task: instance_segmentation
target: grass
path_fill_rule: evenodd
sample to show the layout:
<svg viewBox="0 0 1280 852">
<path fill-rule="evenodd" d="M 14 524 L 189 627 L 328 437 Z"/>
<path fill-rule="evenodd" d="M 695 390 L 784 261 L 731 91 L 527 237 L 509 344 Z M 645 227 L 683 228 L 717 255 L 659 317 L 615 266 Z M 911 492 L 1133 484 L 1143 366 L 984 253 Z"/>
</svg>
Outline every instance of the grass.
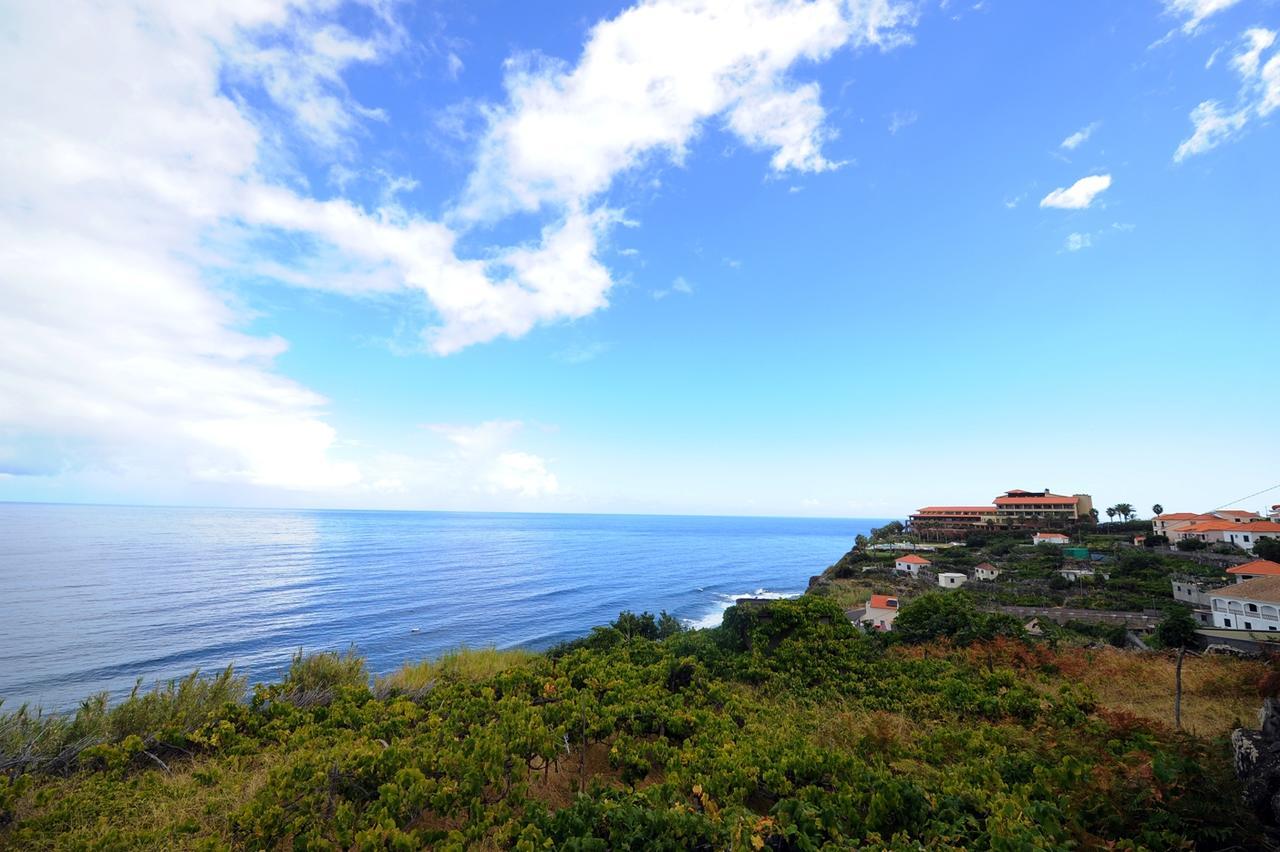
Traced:
<svg viewBox="0 0 1280 852">
<path fill-rule="evenodd" d="M 1260 702 L 1258 683 L 1268 669 L 1263 662 L 1219 657 L 1188 657 L 1183 666 L 1182 724 L 1192 734 L 1208 737 L 1225 735 L 1237 725 L 1254 726 Z M 1104 706 L 1172 726 L 1175 683 L 1175 659 L 1172 653 L 1147 654 L 1111 649 L 1089 651 L 1091 661 L 1079 673 L 1080 680 L 1093 691 Z"/>
<path fill-rule="evenodd" d="M 477 681 L 486 680 L 511 668 L 527 664 L 540 655 L 520 649 L 499 650 L 493 647 L 474 649 L 463 647 L 443 655 L 437 659 L 404 664 L 400 669 L 377 680 L 377 690 L 384 691 L 418 692 L 429 688 L 439 680 L 461 681 Z"/>
</svg>

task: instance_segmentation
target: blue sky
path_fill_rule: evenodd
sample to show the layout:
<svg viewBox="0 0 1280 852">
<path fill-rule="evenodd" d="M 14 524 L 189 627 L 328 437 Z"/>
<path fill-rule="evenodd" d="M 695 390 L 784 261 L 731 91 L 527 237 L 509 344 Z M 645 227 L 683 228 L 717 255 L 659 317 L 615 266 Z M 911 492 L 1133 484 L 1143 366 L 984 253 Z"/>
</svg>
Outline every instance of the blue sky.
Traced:
<svg viewBox="0 0 1280 852">
<path fill-rule="evenodd" d="M 1280 5 L 1264 0 L 1037 3 L 861 0 L 498 4 L 267 0 L 198 10 L 165 3 L 85 4 L 77 15 L 21 2 L 0 19 L 3 159 L 0 176 L 0 499 L 268 506 L 890 516 L 930 503 L 973 503 L 1015 487 L 1094 493 L 1096 500 L 1201 511 L 1280 483 L 1276 240 L 1280 193 Z M 1245 501 L 1250 509 L 1280 501 L 1280 490 Z"/>
</svg>

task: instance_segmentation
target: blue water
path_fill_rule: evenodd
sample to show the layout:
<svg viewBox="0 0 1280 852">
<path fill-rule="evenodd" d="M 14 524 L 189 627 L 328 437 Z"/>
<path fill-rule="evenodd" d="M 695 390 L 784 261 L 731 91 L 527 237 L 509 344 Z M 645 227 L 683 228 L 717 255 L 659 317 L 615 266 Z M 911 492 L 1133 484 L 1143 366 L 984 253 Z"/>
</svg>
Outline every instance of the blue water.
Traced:
<svg viewBox="0 0 1280 852">
<path fill-rule="evenodd" d="M 294 652 L 358 647 L 376 674 L 462 645 L 543 648 L 613 619 L 621 609 L 669 611 L 692 625 L 713 626 L 734 597 L 757 593 L 792 595 L 849 549 L 855 536 L 879 522 L 864 520 L 404 512 L 253 510 L 0 504 L 0 696 L 9 710 L 24 701 L 64 710 L 96 690 L 122 694 L 141 676 L 146 683 L 233 664 L 256 682 L 278 678 Z"/>
</svg>

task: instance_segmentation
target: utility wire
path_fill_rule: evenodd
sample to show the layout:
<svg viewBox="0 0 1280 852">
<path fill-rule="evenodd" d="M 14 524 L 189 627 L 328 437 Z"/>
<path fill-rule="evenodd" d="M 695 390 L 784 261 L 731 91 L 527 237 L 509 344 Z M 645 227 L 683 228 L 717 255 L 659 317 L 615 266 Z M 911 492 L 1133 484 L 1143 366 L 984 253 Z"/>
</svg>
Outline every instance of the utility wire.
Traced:
<svg viewBox="0 0 1280 852">
<path fill-rule="evenodd" d="M 1216 507 L 1212 511 L 1217 511 L 1233 504 L 1238 504 L 1244 501 L 1252 498 L 1280 488 L 1280 483 L 1246 496 L 1228 502 Z"/>
</svg>

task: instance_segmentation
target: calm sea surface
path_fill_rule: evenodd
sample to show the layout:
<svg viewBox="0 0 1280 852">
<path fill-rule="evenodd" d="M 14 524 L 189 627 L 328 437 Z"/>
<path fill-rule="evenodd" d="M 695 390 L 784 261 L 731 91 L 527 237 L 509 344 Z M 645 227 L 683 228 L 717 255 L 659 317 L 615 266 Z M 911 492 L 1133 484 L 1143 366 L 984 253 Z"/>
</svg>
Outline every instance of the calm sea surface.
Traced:
<svg viewBox="0 0 1280 852">
<path fill-rule="evenodd" d="M 611 620 L 622 609 L 668 611 L 693 625 L 714 626 L 734 597 L 758 593 L 788 595 L 803 592 L 809 577 L 836 561 L 876 520 L 201 509 L 0 504 L 0 695 L 7 710 L 26 702 L 64 710 L 95 690 L 125 691 L 141 676 L 146 683 L 232 664 L 256 681 L 279 677 L 294 651 L 359 648 L 376 674 L 461 645 L 543 648 Z"/>
</svg>

